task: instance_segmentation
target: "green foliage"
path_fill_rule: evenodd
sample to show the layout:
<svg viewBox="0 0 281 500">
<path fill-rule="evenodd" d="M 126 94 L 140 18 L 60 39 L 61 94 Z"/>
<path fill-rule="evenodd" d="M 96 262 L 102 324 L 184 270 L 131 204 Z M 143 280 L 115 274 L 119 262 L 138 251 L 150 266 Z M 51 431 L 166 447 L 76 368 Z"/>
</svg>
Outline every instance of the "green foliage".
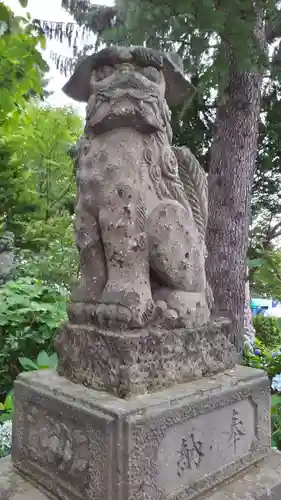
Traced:
<svg viewBox="0 0 281 500">
<path fill-rule="evenodd" d="M 253 269 L 258 268 L 265 264 L 266 262 L 267 261 L 263 258 L 257 258 L 255 259 L 249 259 L 247 262 L 247 266 L 249 269 Z"/>
<path fill-rule="evenodd" d="M 281 344 L 281 319 L 272 317 L 265 317 L 259 314 L 253 318 L 253 325 L 256 332 L 256 337 L 269 348 L 272 349 Z"/>
<path fill-rule="evenodd" d="M 249 349 L 249 346 L 245 346 L 244 355 L 245 364 L 253 368 L 262 369 L 267 373 L 270 379 L 281 373 L 281 351 L 280 346 L 277 350 L 273 351 L 267 347 L 264 343 L 257 339 L 256 339 L 253 351 Z M 281 395 L 277 393 L 272 396 L 271 411 L 272 446 L 281 451 Z M 279 340 L 279 347 L 281 343 Z"/>
<path fill-rule="evenodd" d="M 262 103 L 263 107 L 262 119 L 260 125 L 258 156 L 254 173 L 252 197 L 252 215 L 254 224 L 251 233 L 251 247 L 270 250 L 271 244 L 275 242 L 277 237 L 281 236 L 281 208 L 280 197 L 281 169 L 280 126 L 281 116 L 280 83 L 276 80 L 269 80 L 265 90 Z"/>
<path fill-rule="evenodd" d="M 257 258 L 262 259 L 262 265 L 257 266 L 250 270 L 250 282 L 252 291 L 259 295 L 269 297 L 273 297 L 277 300 L 281 300 L 281 250 L 272 250 L 270 251 L 259 251 L 255 253 L 260 257 Z"/>
<path fill-rule="evenodd" d="M 10 391 L 6 396 L 3 403 L 0 403 L 0 459 L 11 454 L 12 438 L 12 423 L 14 411 L 14 398 L 13 391 Z"/>
<path fill-rule="evenodd" d="M 56 369 L 58 365 L 58 357 L 56 353 L 54 353 L 50 355 L 48 355 L 46 351 L 42 350 L 38 355 L 36 361 L 32 361 L 31 359 L 25 357 L 21 357 L 19 358 L 19 362 L 24 371 L 30 371 L 48 369 Z"/>
<path fill-rule="evenodd" d="M 73 213 L 75 194 L 75 180 L 73 163 L 68 154 L 69 145 L 76 141 L 82 130 L 81 119 L 69 108 L 53 108 L 47 107 L 41 108 L 34 103 L 27 105 L 22 113 L 13 119 L 2 138 L 6 151 L 10 157 L 10 161 L 6 165 L 6 169 L 0 170 L 1 180 L 0 184 L 2 196 L 0 205 L 1 209 L 6 215 L 9 229 L 15 233 L 17 246 L 28 247 L 32 245 L 34 249 L 41 249 L 45 242 L 50 240 L 50 232 L 56 238 L 56 218 L 58 214 Z M 5 181 L 11 170 L 15 172 L 12 179 L 11 191 L 18 193 L 14 203 L 9 202 L 9 186 Z"/>
<path fill-rule="evenodd" d="M 277 449 L 281 451 L 281 395 L 277 394 L 272 396 L 271 417 L 272 439 L 272 446 Z"/>
<path fill-rule="evenodd" d="M 11 387 L 14 380 L 19 372 L 19 365 L 18 358 L 35 358 L 43 349 L 48 353 L 54 352 L 53 344 L 54 338 L 60 325 L 66 318 L 66 305 L 67 297 L 64 291 L 57 287 L 53 287 L 38 280 L 27 278 L 21 278 L 9 282 L 0 290 L 0 392 L 7 392 Z"/>
<path fill-rule="evenodd" d="M 220 86 L 224 75 L 226 76 L 228 68 L 228 54 L 225 48 L 225 41 L 231 46 L 238 68 L 242 70 L 257 68 L 265 58 L 253 34 L 256 17 L 256 10 L 263 9 L 268 23 L 274 18 L 281 18 L 275 1 L 271 0 L 267 1 L 265 5 L 259 1 L 254 3 L 250 0 L 241 0 L 218 2 L 213 0 L 201 2 L 194 0 L 161 1 L 149 0 L 117 0 L 112 8 L 99 5 L 92 5 L 82 1 L 66 2 L 62 0 L 63 6 L 73 14 L 78 24 L 85 26 L 98 36 L 98 44 L 104 43 L 134 44 L 145 45 L 166 50 L 176 50 L 185 58 L 187 72 L 195 75 L 200 67 L 199 73 L 203 73 L 199 87 Z"/>
<path fill-rule="evenodd" d="M 52 242 L 52 233 L 50 233 L 50 240 L 42 250 L 37 252 L 28 249 L 22 250 L 18 253 L 18 263 L 15 272 L 16 276 L 27 277 L 31 276 L 38 279 L 53 285 L 60 284 L 70 290 L 77 284 L 78 272 L 78 254 L 74 242 L 74 234 L 72 221 L 68 214 L 63 217 L 57 218 L 54 222 L 54 228 L 57 232 L 57 237 Z"/>
<path fill-rule="evenodd" d="M 15 236 L 16 251 L 19 265 L 17 269 L 18 276 L 31 276 L 52 283 L 60 283 L 72 287 L 77 271 L 77 254 L 74 242 L 73 223 L 72 219 L 75 199 L 75 179 L 73 163 L 68 154 L 69 145 L 75 143 L 82 131 L 81 119 L 69 108 L 53 108 L 40 106 L 34 98 L 43 97 L 44 72 L 47 67 L 38 49 L 38 42 L 43 47 L 45 41 L 40 31 L 26 19 L 16 17 L 4 4 L 0 2 L 0 19 L 6 27 L 0 38 L 0 226 L 0 231 L 4 229 L 12 232 Z"/>
<path fill-rule="evenodd" d="M 18 361 L 21 368 L 25 371 L 34 371 L 46 369 L 56 369 L 58 365 L 58 357 L 56 353 L 50 354 L 49 356 L 45 350 L 40 351 L 35 361 L 25 357 L 19 357 Z M 13 419 L 14 405 L 14 395 L 12 389 L 6 396 L 3 403 L 0 403 L 0 424 Z M 0 446 L 1 444 L 1 438 L 0 440 Z M 1 428 L 0 433 L 1 435 Z"/>
<path fill-rule="evenodd" d="M 42 82 L 43 74 L 49 69 L 37 48 L 38 44 L 44 40 L 41 33 L 39 34 L 29 22 L 29 21 L 21 17 L 16 17 L 9 8 L 0 1 L 0 23 L 1 27 L 0 46 L 0 85 L 1 89 L 0 102 L 0 127 L 5 127 L 13 118 L 13 114 L 19 114 L 25 106 L 30 94 L 37 95 L 42 95 Z"/>
<path fill-rule="evenodd" d="M 12 420 L 14 409 L 14 400 L 13 391 L 10 391 L 6 396 L 4 402 L 5 403 L 0 403 L 0 423 L 1 423 L 7 420 Z"/>
<path fill-rule="evenodd" d="M 69 145 L 75 143 L 82 131 L 81 119 L 69 108 L 40 107 L 35 103 L 28 103 L 22 113 L 11 120 L 2 137 L 2 150 L 0 141 L 0 218 L 6 219 L 6 228 L 14 233 L 19 263 L 18 276 L 31 276 L 54 283 L 61 283 L 69 287 L 73 286 L 77 272 L 77 254 L 74 241 L 73 216 L 76 189 L 73 162 L 68 153 Z M 3 155 L 1 160 L 1 150 Z"/>
<path fill-rule="evenodd" d="M 281 124 L 280 126 L 281 116 L 280 83 L 271 83 L 269 91 L 266 92 L 263 99 L 263 119 L 260 124 L 259 147 L 259 154 L 254 177 L 253 190 L 254 194 L 253 199 L 253 212 L 254 216 L 261 215 L 262 212 L 266 212 L 267 217 L 271 216 L 274 217 L 281 213 L 281 203 L 279 197 L 279 193 L 281 178 L 281 153 L 280 142 Z"/>
<path fill-rule="evenodd" d="M 1 90 L 0 95 L 0 205 L 0 229 L 3 224 L 4 216 L 16 207 L 21 210 L 23 206 L 21 193 L 27 180 L 23 166 L 13 161 L 13 153 L 6 137 L 16 132 L 17 127 L 31 95 L 41 97 L 43 93 L 44 72 L 49 69 L 37 48 L 38 44 L 43 41 L 42 32 L 39 34 L 25 18 L 15 16 L 9 8 L 0 1 L 0 86 Z"/>
<path fill-rule="evenodd" d="M 270 378 L 271 378 L 280 373 L 281 373 L 281 352 L 279 347 L 274 350 L 267 347 L 264 343 L 257 339 L 255 341 L 254 351 L 252 352 L 246 344 L 244 351 L 244 360 L 246 365 L 253 368 L 262 369 L 267 373 Z M 281 342 L 279 340 L 279 346 L 280 346 Z"/>
<path fill-rule="evenodd" d="M 176 146 L 188 146 L 196 156 L 204 169 L 208 172 L 208 152 L 210 147 L 212 136 L 212 130 L 214 118 L 212 98 L 209 92 L 205 91 L 204 94 L 196 93 L 193 99 L 187 106 L 180 106 L 171 108 L 172 114 L 171 122 L 173 133 L 173 144 Z M 200 81 L 200 74 L 199 74 L 191 78 L 192 85 L 196 88 Z"/>
</svg>

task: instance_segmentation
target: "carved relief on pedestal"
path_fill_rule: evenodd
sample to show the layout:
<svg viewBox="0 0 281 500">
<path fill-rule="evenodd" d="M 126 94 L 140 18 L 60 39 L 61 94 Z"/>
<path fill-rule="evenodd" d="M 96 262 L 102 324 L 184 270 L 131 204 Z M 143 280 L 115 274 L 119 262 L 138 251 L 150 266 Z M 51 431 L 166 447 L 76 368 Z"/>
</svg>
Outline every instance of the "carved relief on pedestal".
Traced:
<svg viewBox="0 0 281 500">
<path fill-rule="evenodd" d="M 129 423 L 132 440 L 132 448 L 129 465 L 131 490 L 129 500 L 141 499 L 153 492 L 152 498 L 159 500 L 186 500 L 193 499 L 202 491 L 211 488 L 212 484 L 224 479 L 232 467 L 234 472 L 243 468 L 243 463 L 249 465 L 259 453 L 264 454 L 269 448 L 270 442 L 266 433 L 269 423 L 264 421 L 264 402 L 267 395 L 267 388 L 263 387 L 262 391 L 253 390 L 252 395 L 246 390 L 235 394 L 227 393 L 222 398 L 218 395 L 206 400 L 202 392 L 202 399 L 190 400 L 188 406 L 174 406 L 171 401 L 171 409 L 161 413 L 161 417 L 157 418 L 157 412 L 153 413 L 153 418 L 147 421 L 147 417 L 138 416 Z M 134 467 L 137 462 L 138 468 Z"/>
<path fill-rule="evenodd" d="M 56 474 L 74 479 L 79 479 L 79 484 L 87 488 L 89 463 L 91 455 L 89 439 L 83 430 L 73 428 L 73 424 L 64 420 L 59 421 L 57 415 L 46 414 L 40 409 L 33 407 L 26 416 L 26 425 L 25 434 L 26 438 L 25 449 L 28 459 L 47 470 L 53 469 Z"/>
<path fill-rule="evenodd" d="M 114 440 L 115 431 L 114 426 L 115 418 L 106 411 L 96 408 L 95 401 L 91 400 L 91 392 L 63 380 L 54 373 L 42 372 L 27 374 L 34 378 L 30 386 L 28 377 L 24 376 L 15 383 L 15 396 L 17 404 L 15 411 L 12 457 L 14 465 L 23 473 L 32 477 L 41 484 L 56 497 L 62 500 L 111 499 L 112 484 L 115 479 L 115 474 L 114 470 L 117 445 Z"/>
<path fill-rule="evenodd" d="M 169 484 L 178 484 L 178 488 L 184 484 L 186 488 L 214 470 L 214 463 L 218 469 L 235 460 L 240 459 L 250 451 L 256 439 L 255 432 L 256 408 L 250 401 L 245 400 L 224 407 L 207 414 L 199 415 L 194 419 L 182 422 L 167 432 L 159 447 L 161 451 L 157 460 L 159 469 L 158 484 L 160 489 L 169 492 Z"/>
</svg>

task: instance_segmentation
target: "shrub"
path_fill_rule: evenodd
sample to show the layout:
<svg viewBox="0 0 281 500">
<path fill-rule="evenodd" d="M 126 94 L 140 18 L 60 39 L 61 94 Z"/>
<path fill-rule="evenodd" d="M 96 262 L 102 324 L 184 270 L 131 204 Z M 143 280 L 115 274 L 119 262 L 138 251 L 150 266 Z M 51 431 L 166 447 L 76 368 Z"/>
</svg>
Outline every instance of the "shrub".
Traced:
<svg viewBox="0 0 281 500">
<path fill-rule="evenodd" d="M 281 345 L 281 322 L 280 318 L 269 317 L 265 317 L 260 314 L 253 318 L 253 324 L 256 332 L 256 336 L 266 347 L 270 348 L 274 348 Z"/>
<path fill-rule="evenodd" d="M 244 360 L 246 365 L 255 368 L 263 369 L 268 375 L 271 381 L 271 388 L 274 393 L 272 396 L 271 411 L 272 446 L 280 451 L 281 451 L 281 349 L 280 347 L 275 350 L 268 349 L 260 340 L 256 339 L 251 349 L 248 345 L 245 345 L 244 352 Z"/>
<path fill-rule="evenodd" d="M 7 419 L 4 423 L 0 424 L 0 458 L 10 455 L 11 451 L 12 443 L 12 421 Z"/>
<path fill-rule="evenodd" d="M 244 360 L 246 365 L 250 367 L 255 368 L 263 369 L 268 375 L 270 379 L 276 375 L 281 373 L 281 352 L 280 347 L 273 350 L 266 347 L 260 340 L 256 339 L 252 351 L 245 345 L 244 354 Z"/>
<path fill-rule="evenodd" d="M 30 278 L 21 278 L 9 282 L 0 289 L 0 389 L 1 393 L 6 393 L 11 389 L 13 382 L 20 370 L 18 358 L 30 358 L 34 360 L 43 349 L 50 355 L 54 351 L 53 344 L 54 338 L 59 327 L 66 318 L 66 302 L 67 298 L 65 293 L 57 287 L 48 285 L 38 280 Z"/>
<path fill-rule="evenodd" d="M 281 395 L 277 394 L 273 396 L 272 397 L 271 416 L 272 438 L 272 446 L 277 449 L 281 451 Z"/>
<path fill-rule="evenodd" d="M 4 402 L 5 403 L 0 403 L 0 422 L 2 425 L 5 421 L 9 421 L 12 420 L 13 416 L 14 406 L 14 398 L 13 391 L 10 391 L 6 396 Z"/>
</svg>

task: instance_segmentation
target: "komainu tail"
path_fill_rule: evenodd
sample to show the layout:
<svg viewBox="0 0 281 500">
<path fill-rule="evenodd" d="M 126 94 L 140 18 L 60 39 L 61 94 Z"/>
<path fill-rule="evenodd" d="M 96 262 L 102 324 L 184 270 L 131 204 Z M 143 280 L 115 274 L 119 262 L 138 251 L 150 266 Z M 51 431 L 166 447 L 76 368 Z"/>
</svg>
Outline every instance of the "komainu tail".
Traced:
<svg viewBox="0 0 281 500">
<path fill-rule="evenodd" d="M 201 235 L 205 238 L 208 216 L 208 191 L 207 180 L 205 172 L 194 155 L 192 153 L 188 147 L 174 147 L 173 151 L 177 159 L 178 165 L 179 176 L 184 186 L 185 193 L 191 207 L 195 222 Z"/>
<path fill-rule="evenodd" d="M 192 210 L 194 220 L 198 228 L 200 234 L 205 242 L 205 237 L 208 219 L 208 191 L 207 178 L 204 170 L 201 166 L 198 161 L 188 147 L 174 147 L 173 151 L 177 159 L 179 176 L 184 186 L 185 193 Z M 208 306 L 212 311 L 214 300 L 212 291 L 208 283 L 206 285 L 206 294 Z"/>
</svg>

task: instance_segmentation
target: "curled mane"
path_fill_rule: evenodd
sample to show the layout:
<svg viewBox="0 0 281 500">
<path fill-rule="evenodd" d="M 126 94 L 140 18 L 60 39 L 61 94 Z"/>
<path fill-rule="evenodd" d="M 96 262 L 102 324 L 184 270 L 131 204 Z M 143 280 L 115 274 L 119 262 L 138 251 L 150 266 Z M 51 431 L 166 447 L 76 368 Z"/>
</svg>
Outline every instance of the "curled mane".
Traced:
<svg viewBox="0 0 281 500">
<path fill-rule="evenodd" d="M 188 210 L 192 210 L 193 217 L 200 234 L 204 240 L 205 236 L 208 214 L 208 196 L 206 174 L 196 158 L 187 147 L 178 148 L 167 145 L 167 139 L 162 132 L 156 132 L 155 137 L 153 150 L 147 147 L 145 150 L 145 161 L 148 163 L 150 176 L 153 181 L 157 194 L 160 199 L 167 198 L 172 199 L 177 201 Z"/>
<path fill-rule="evenodd" d="M 186 196 L 190 204 L 196 224 L 200 233 L 205 237 L 208 219 L 208 193 L 207 178 L 203 168 L 201 166 L 196 158 L 188 147 L 175 148 L 173 150 L 177 159 L 179 176 L 183 183 Z"/>
</svg>

